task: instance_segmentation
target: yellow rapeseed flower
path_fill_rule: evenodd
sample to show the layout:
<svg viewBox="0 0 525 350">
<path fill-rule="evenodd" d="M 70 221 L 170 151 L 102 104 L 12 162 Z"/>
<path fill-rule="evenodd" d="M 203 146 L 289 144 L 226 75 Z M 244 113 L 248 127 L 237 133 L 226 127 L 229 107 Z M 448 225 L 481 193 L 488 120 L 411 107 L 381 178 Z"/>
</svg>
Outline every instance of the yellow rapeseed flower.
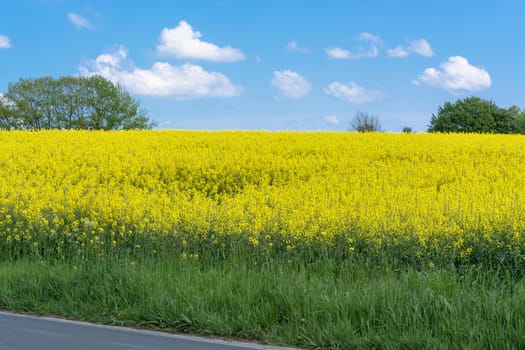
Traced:
<svg viewBox="0 0 525 350">
<path fill-rule="evenodd" d="M 174 250 L 203 257 L 204 250 L 223 251 L 245 241 L 247 250 L 280 254 L 383 254 L 416 259 L 429 258 L 432 265 L 440 259 L 483 259 L 483 254 L 522 259 L 525 254 L 525 137 L 504 135 L 414 134 L 323 132 L 238 132 L 138 131 L 113 132 L 62 131 L 21 132 L 0 132 L 0 252 L 14 252 L 100 256 L 118 251 L 164 252 Z"/>
</svg>

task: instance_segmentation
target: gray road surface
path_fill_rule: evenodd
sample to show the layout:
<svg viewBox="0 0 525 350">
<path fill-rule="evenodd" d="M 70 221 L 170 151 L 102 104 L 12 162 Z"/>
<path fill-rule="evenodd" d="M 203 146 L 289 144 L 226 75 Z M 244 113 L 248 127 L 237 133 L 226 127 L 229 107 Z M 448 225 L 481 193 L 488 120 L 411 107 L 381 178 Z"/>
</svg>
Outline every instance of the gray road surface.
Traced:
<svg viewBox="0 0 525 350">
<path fill-rule="evenodd" d="M 163 350 L 167 349 L 186 350 L 295 350 L 291 348 L 275 347 L 256 344 L 221 340 L 182 335 L 175 335 L 158 332 L 138 330 L 129 328 L 97 325 L 84 322 L 71 321 L 48 317 L 40 317 L 0 312 L 0 350 L 70 350 L 74 349 L 91 350 L 122 350 L 126 349 L 135 350 Z"/>
</svg>

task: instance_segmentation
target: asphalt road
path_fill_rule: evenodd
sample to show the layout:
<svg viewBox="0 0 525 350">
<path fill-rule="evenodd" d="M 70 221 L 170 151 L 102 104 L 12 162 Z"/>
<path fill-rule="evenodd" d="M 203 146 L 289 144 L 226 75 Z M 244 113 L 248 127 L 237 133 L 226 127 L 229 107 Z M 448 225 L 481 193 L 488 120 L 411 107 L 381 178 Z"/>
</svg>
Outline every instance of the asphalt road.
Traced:
<svg viewBox="0 0 525 350">
<path fill-rule="evenodd" d="M 49 317 L 40 317 L 0 312 L 0 350 L 70 350 L 74 349 L 91 350 L 122 350 L 126 349 L 155 350 L 240 350 L 298 350 L 290 348 L 268 346 L 250 343 L 236 342 L 192 336 L 167 334 L 161 332 L 147 331 L 121 327 L 95 325 L 90 323 L 65 320 Z"/>
</svg>

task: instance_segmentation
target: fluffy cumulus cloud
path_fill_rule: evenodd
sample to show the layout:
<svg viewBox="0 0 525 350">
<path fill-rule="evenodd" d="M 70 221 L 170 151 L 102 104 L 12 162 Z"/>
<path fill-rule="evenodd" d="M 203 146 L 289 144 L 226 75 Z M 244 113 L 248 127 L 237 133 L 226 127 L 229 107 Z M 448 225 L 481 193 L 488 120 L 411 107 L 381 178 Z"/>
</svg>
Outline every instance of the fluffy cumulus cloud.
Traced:
<svg viewBox="0 0 525 350">
<path fill-rule="evenodd" d="M 340 59 L 357 59 L 373 57 L 377 57 L 379 54 L 379 49 L 377 45 L 381 45 L 382 41 L 379 37 L 373 34 L 367 32 L 363 32 L 357 36 L 357 40 L 368 42 L 371 44 L 367 47 L 360 46 L 351 51 L 337 47 L 329 48 L 325 49 L 326 54 L 331 58 Z"/>
<path fill-rule="evenodd" d="M 0 35 L 0 48 L 4 48 L 6 49 L 11 47 L 12 45 L 9 37 L 5 35 Z"/>
<path fill-rule="evenodd" d="M 325 94 L 341 99 L 345 101 L 357 104 L 362 104 L 374 101 L 379 99 L 383 97 L 383 93 L 378 90 L 367 90 L 354 82 L 350 82 L 349 84 L 344 84 L 336 81 L 332 83 L 324 89 Z"/>
<path fill-rule="evenodd" d="M 410 41 L 406 47 L 399 45 L 393 49 L 386 50 L 390 57 L 402 58 L 407 57 L 412 54 L 415 54 L 420 56 L 429 57 L 433 57 L 433 51 L 429 43 L 425 39 L 421 38 L 416 40 Z"/>
<path fill-rule="evenodd" d="M 311 87 L 310 83 L 306 79 L 296 72 L 289 70 L 285 70 L 281 71 L 274 71 L 273 78 L 271 84 L 275 87 L 285 96 L 291 98 L 297 99 L 302 97 L 306 95 L 310 91 Z"/>
<path fill-rule="evenodd" d="M 245 56 L 240 50 L 229 46 L 221 47 L 211 43 L 201 40 L 202 35 L 198 31 L 194 31 L 190 24 L 185 21 L 181 21 L 177 27 L 171 29 L 165 28 L 162 30 L 157 47 L 157 52 L 161 55 L 171 57 L 193 59 L 221 62 L 234 62 L 244 60 Z"/>
<path fill-rule="evenodd" d="M 295 40 L 291 40 L 286 46 L 286 49 L 291 52 L 301 53 L 305 54 L 310 52 L 309 48 L 305 47 L 301 47 Z"/>
<path fill-rule="evenodd" d="M 416 85 L 425 84 L 431 86 L 445 89 L 453 93 L 458 93 L 464 91 L 473 92 L 489 88 L 492 82 L 489 74 L 485 69 L 474 66 L 469 63 L 467 59 L 461 56 L 451 56 L 447 61 L 440 64 L 440 69 L 430 68 L 426 68 L 422 74 L 417 79 L 412 82 Z"/>
<path fill-rule="evenodd" d="M 340 120 L 337 115 L 327 115 L 323 117 L 323 120 L 327 123 L 335 126 L 340 124 Z"/>
<path fill-rule="evenodd" d="M 93 30 L 94 26 L 85 18 L 78 14 L 71 12 L 70 11 L 67 15 L 71 23 L 77 27 L 79 29 L 84 29 Z"/>
<path fill-rule="evenodd" d="M 132 93 L 141 95 L 173 97 L 179 99 L 185 99 L 211 97 L 231 97 L 240 95 L 241 87 L 231 83 L 229 79 L 221 73 L 205 71 L 201 66 L 187 63 L 180 66 L 175 66 L 162 62 L 156 62 L 148 69 L 143 69 L 136 67 L 127 58 L 128 50 L 121 46 L 111 53 L 99 55 L 96 59 L 87 62 L 79 68 L 81 74 L 85 76 L 99 75 L 107 79 L 121 84 Z"/>
</svg>

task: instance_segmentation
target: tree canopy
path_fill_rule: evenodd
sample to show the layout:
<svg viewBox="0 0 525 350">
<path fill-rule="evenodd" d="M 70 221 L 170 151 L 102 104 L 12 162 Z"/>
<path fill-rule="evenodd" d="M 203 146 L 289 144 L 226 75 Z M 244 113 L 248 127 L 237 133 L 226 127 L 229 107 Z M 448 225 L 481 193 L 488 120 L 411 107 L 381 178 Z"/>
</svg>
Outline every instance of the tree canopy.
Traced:
<svg viewBox="0 0 525 350">
<path fill-rule="evenodd" d="M 504 133 L 506 134 L 525 133 L 525 112 L 522 112 L 519 107 L 513 106 L 508 109 L 504 109 L 497 106 L 494 102 L 481 99 L 477 97 L 470 97 L 458 100 L 454 103 L 447 102 L 442 106 L 439 107 L 437 115 L 432 115 L 428 131 L 431 132 L 439 132 Z"/>
<path fill-rule="evenodd" d="M 56 79 L 51 77 L 44 77 L 33 79 L 21 79 L 17 82 L 9 84 L 7 93 L 0 96 L 0 129 L 24 129 L 28 130 L 51 129 L 96 129 L 107 130 L 130 129 L 151 129 L 155 124 L 140 107 L 138 101 L 129 95 L 123 87 L 99 76 L 85 77 L 77 77 L 67 76 Z"/>
</svg>

